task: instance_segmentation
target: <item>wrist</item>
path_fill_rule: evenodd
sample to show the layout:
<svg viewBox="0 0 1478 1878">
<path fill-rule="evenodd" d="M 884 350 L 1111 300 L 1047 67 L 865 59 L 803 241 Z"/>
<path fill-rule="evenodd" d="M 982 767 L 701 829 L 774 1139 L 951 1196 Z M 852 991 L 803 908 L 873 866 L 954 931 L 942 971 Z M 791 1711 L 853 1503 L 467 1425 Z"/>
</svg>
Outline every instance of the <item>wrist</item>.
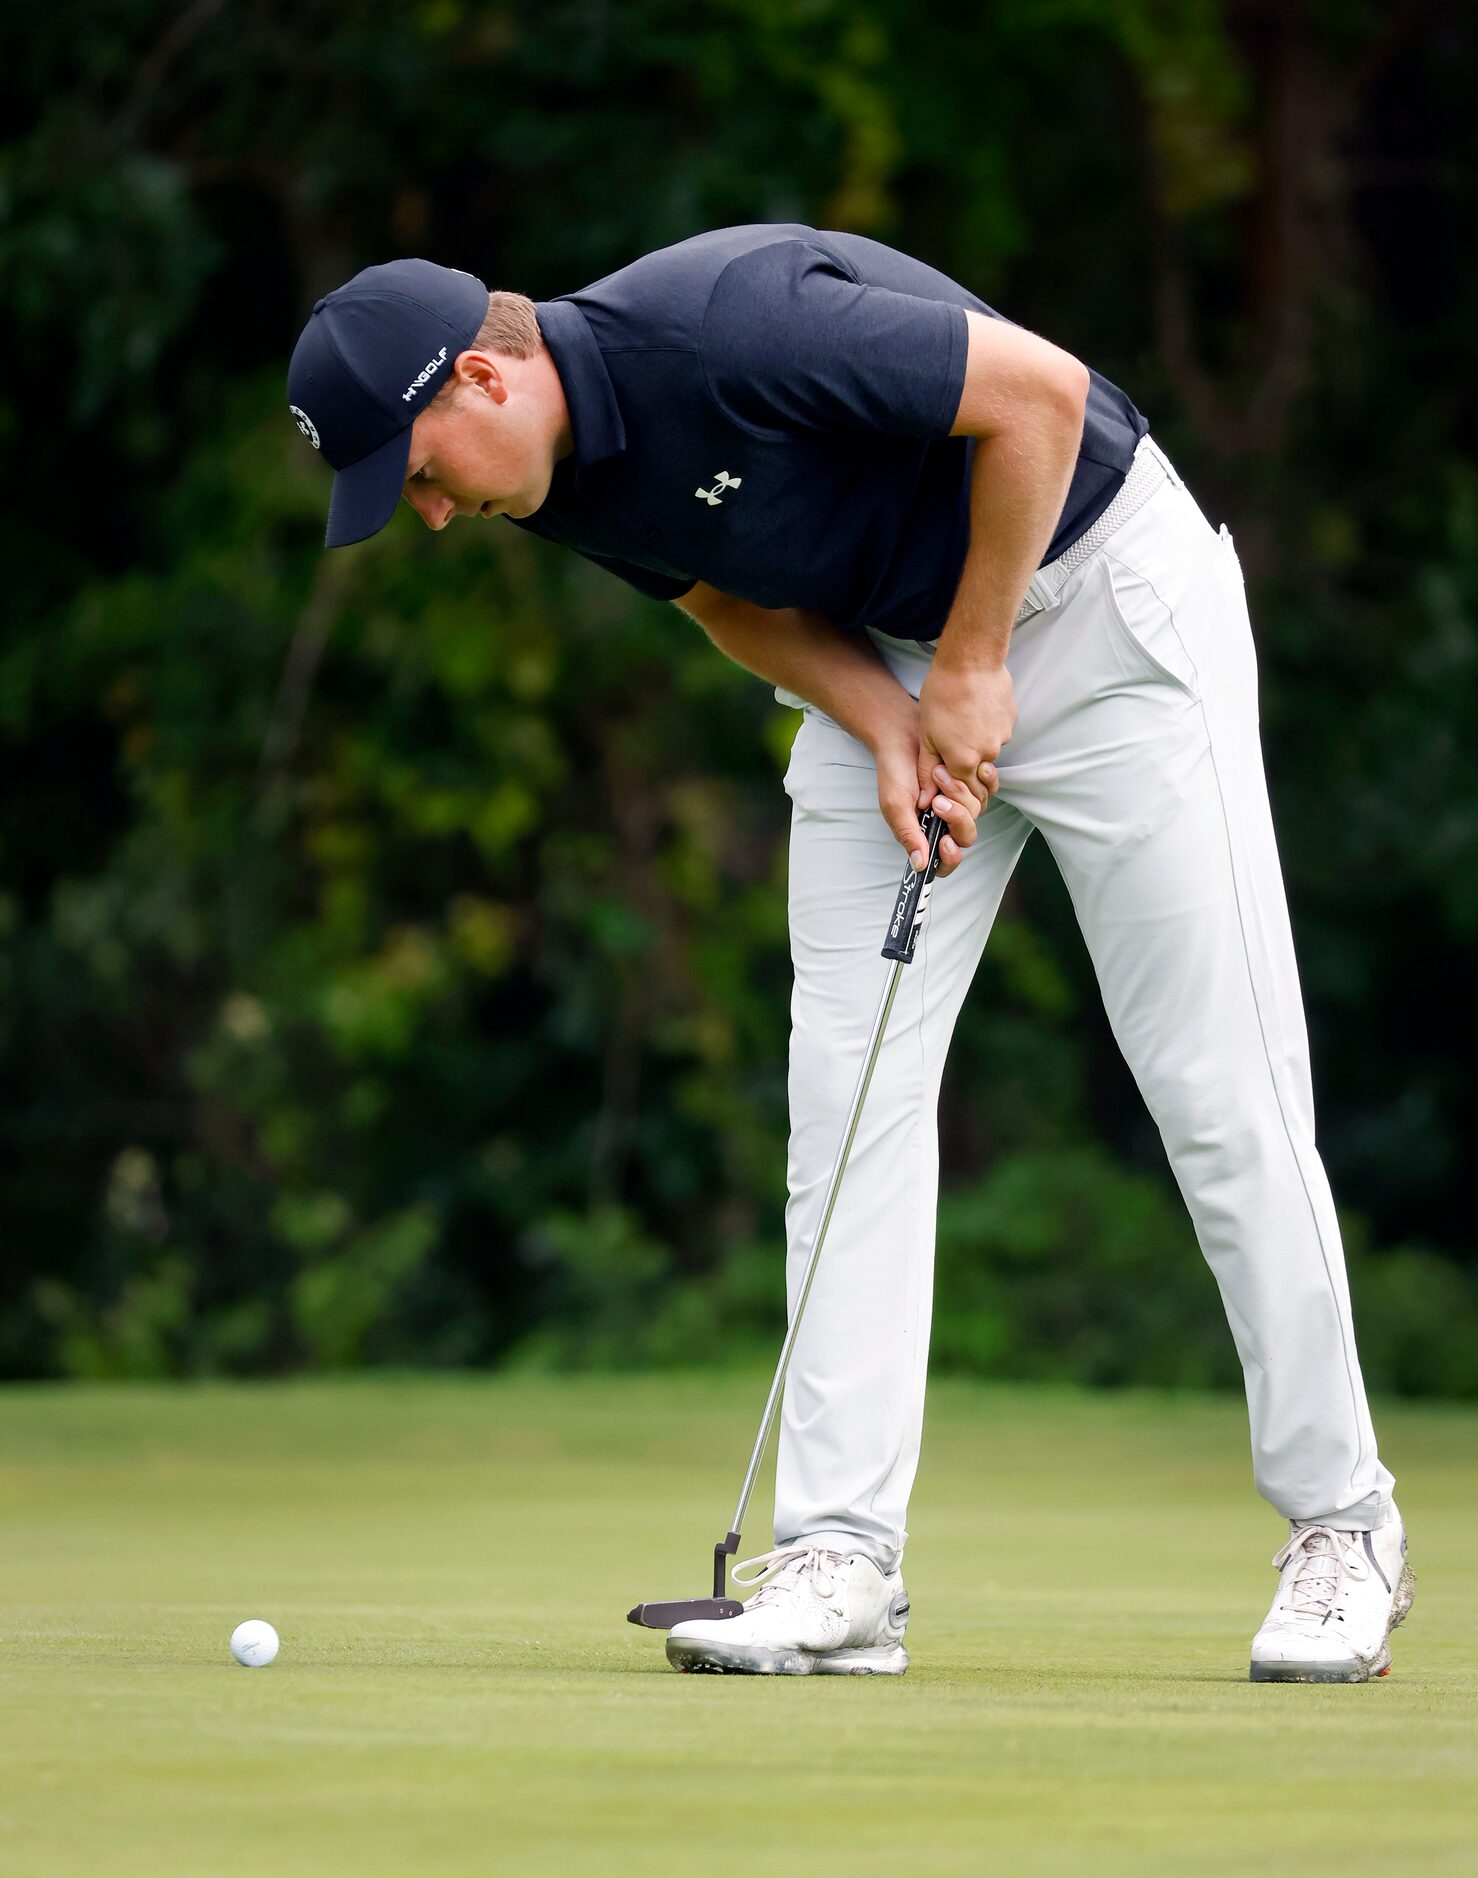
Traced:
<svg viewBox="0 0 1478 1878">
<path fill-rule="evenodd" d="M 1005 666 L 1009 642 L 998 645 L 977 638 L 971 639 L 959 634 L 951 636 L 947 627 L 936 646 L 930 670 L 942 669 L 954 675 L 969 676 L 1000 672 Z"/>
<path fill-rule="evenodd" d="M 910 741 L 916 745 L 920 715 L 919 702 L 895 679 L 890 689 L 881 693 L 863 728 L 862 740 L 875 757 L 881 749 Z"/>
</svg>

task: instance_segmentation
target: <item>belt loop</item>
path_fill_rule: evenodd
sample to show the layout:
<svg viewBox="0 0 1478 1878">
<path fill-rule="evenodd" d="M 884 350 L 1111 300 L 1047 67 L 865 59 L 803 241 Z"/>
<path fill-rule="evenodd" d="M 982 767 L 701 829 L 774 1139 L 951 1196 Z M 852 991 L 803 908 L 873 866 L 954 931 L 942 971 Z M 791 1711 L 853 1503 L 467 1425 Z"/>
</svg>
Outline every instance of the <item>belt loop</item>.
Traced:
<svg viewBox="0 0 1478 1878">
<path fill-rule="evenodd" d="M 1059 589 L 1050 579 L 1045 568 L 1034 573 L 1028 583 L 1028 594 L 1034 598 L 1039 608 L 1049 610 L 1055 605 Z"/>
</svg>

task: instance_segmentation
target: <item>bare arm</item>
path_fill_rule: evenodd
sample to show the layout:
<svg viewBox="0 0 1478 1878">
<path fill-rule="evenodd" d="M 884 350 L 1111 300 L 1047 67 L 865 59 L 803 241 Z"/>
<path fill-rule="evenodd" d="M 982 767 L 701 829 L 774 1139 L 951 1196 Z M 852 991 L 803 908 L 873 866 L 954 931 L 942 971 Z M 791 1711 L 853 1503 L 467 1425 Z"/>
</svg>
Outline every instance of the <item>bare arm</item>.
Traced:
<svg viewBox="0 0 1478 1878">
<path fill-rule="evenodd" d="M 1089 383 L 1088 369 L 1068 353 L 1027 330 L 967 310 L 969 350 L 960 406 L 951 435 L 977 438 L 971 481 L 969 550 L 935 660 L 943 668 L 995 668 L 1004 663 L 1017 608 L 1058 524 L 1077 462 Z"/>
<path fill-rule="evenodd" d="M 768 610 L 724 593 L 700 581 L 674 604 L 694 618 L 724 654 L 771 684 L 789 690 L 815 705 L 875 753 L 879 739 L 895 737 L 901 724 L 917 725 L 917 703 L 892 675 L 867 636 L 846 634 L 824 615 L 796 608 Z"/>
<path fill-rule="evenodd" d="M 996 761 L 1014 729 L 1017 713 L 1007 654 L 1017 609 L 1060 518 L 1080 447 L 1090 376 L 1083 364 L 1037 335 L 967 310 L 969 346 L 965 385 L 952 434 L 977 437 L 970 492 L 970 542 L 954 599 L 920 698 L 920 771 L 955 779 L 942 784 L 957 791 L 994 775 Z"/>
<path fill-rule="evenodd" d="M 726 656 L 772 684 L 791 691 L 815 705 L 872 751 L 877 766 L 879 805 L 887 825 L 920 866 L 926 851 L 918 814 L 932 804 L 945 818 L 951 831 L 940 844 L 941 877 L 958 865 L 962 849 L 975 839 L 975 822 L 987 786 L 979 785 L 974 795 L 956 785 L 947 799 L 936 795 L 936 784 L 920 766 L 919 705 L 895 678 L 865 635 L 847 635 L 824 615 L 800 609 L 764 609 L 699 582 L 674 604 L 691 615 Z"/>
</svg>

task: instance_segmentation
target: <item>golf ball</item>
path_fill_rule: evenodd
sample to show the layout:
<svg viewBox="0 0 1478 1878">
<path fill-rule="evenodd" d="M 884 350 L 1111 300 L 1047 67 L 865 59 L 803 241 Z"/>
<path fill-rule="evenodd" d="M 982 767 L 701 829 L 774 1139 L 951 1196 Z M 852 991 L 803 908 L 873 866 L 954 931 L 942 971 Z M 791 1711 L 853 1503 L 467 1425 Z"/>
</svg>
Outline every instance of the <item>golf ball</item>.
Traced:
<svg viewBox="0 0 1478 1878">
<path fill-rule="evenodd" d="M 272 1663 L 279 1651 L 279 1637 L 272 1625 L 262 1620 L 247 1620 L 238 1625 L 231 1635 L 230 1644 L 231 1651 L 237 1662 L 246 1667 L 264 1667 Z"/>
</svg>

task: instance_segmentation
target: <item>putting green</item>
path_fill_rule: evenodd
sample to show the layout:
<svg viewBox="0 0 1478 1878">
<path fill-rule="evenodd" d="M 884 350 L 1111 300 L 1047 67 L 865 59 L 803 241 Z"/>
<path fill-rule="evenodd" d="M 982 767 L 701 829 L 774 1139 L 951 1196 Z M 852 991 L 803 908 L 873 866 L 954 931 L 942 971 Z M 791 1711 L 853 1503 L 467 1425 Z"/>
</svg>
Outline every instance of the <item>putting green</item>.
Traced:
<svg viewBox="0 0 1478 1878">
<path fill-rule="evenodd" d="M 786 1862 L 863 1878 L 921 1859 L 930 1878 L 952 1874 L 1466 1872 L 1478 1867 L 1478 1609 L 1478 1414 L 1458 1409 L 1387 1407 L 1377 1417 L 1410 1531 L 1419 1592 L 1386 1680 L 1354 1688 L 1249 1685 L 1246 1647 L 1275 1585 L 1268 1562 L 1285 1529 L 1251 1493 L 1242 1407 L 1236 1400 L 934 1386 L 908 1562 L 913 1667 L 903 1680 L 684 1678 L 665 1667 L 661 1638 L 622 1621 L 638 1598 L 699 1593 L 747 1451 L 765 1379 L 713 1377 L 386 1379 L 261 1387 L 12 1389 L 0 1393 L 0 1872 L 40 1875 L 362 1875 L 747 1873 Z M 283 1653 L 270 1670 L 241 1671 L 226 1651 L 231 1627 L 252 1615 L 278 1625 Z M 753 1518 L 746 1552 L 770 1544 L 764 1520 Z"/>
</svg>

